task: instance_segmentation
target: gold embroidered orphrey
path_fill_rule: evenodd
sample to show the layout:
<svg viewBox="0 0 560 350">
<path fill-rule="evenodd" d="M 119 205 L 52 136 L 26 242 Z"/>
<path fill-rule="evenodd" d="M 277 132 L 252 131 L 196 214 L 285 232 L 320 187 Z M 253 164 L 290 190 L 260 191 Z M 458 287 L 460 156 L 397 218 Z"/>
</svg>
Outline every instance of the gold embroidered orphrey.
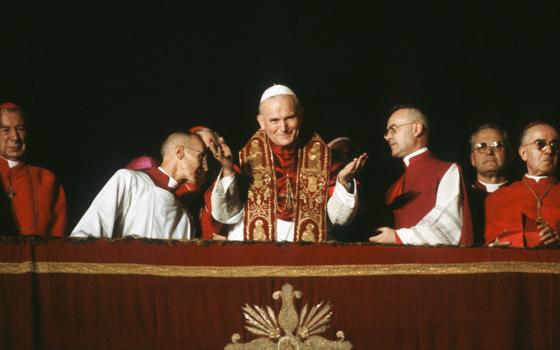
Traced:
<svg viewBox="0 0 560 350">
<path fill-rule="evenodd" d="M 290 197 L 287 205 L 291 205 L 291 200 L 295 200 L 295 241 L 326 241 L 326 221 L 331 155 L 328 147 L 318 134 L 314 134 L 310 140 L 303 148 L 298 150 L 298 162 L 295 194 L 292 193 L 291 186 L 288 179 L 287 197 Z M 249 240 L 276 240 L 277 188 L 273 153 L 266 134 L 264 130 L 258 130 L 240 152 L 240 161 L 243 173 L 251 177 L 244 215 L 244 239 Z"/>
<path fill-rule="evenodd" d="M 273 299 L 282 299 L 282 305 L 277 318 L 271 307 L 267 305 L 266 309 L 255 305 L 252 307 L 247 304 L 242 308 L 246 323 L 245 328 L 250 332 L 261 337 L 255 339 L 247 343 L 239 343 L 240 335 L 236 333 L 232 337 L 232 343 L 225 346 L 224 350 L 316 350 L 320 349 L 329 350 L 346 350 L 352 348 L 352 344 L 345 340 L 345 335 L 341 330 L 336 333 L 338 340 L 329 340 L 317 335 L 326 331 L 332 314 L 330 304 L 322 302 L 310 308 L 306 303 L 298 317 L 293 302 L 294 297 L 299 299 L 302 295 L 300 291 L 294 291 L 290 284 L 284 284 L 281 291 L 273 292 Z"/>
</svg>

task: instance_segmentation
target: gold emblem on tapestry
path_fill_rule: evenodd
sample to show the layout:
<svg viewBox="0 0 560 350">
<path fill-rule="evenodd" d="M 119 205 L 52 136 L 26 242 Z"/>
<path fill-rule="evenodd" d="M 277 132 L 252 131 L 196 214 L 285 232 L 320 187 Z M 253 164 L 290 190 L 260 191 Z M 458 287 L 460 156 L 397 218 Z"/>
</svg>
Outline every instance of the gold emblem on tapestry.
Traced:
<svg viewBox="0 0 560 350">
<path fill-rule="evenodd" d="M 329 326 L 332 314 L 330 304 L 323 302 L 311 307 L 305 304 L 299 315 L 294 306 L 294 298 L 301 298 L 302 294 L 299 290 L 295 292 L 290 284 L 284 284 L 281 291 L 274 292 L 272 297 L 276 300 L 281 299 L 282 305 L 278 316 L 270 306 L 263 307 L 255 305 L 251 306 L 247 304 L 242 309 L 246 323 L 245 328 L 250 332 L 259 337 L 247 343 L 240 343 L 241 336 L 237 333 L 232 335 L 232 343 L 225 346 L 225 350 L 316 350 L 320 349 L 329 350 L 346 350 L 352 348 L 352 344 L 345 340 L 345 335 L 341 330 L 336 333 L 338 340 L 330 340 L 318 335 L 325 332 Z"/>
</svg>

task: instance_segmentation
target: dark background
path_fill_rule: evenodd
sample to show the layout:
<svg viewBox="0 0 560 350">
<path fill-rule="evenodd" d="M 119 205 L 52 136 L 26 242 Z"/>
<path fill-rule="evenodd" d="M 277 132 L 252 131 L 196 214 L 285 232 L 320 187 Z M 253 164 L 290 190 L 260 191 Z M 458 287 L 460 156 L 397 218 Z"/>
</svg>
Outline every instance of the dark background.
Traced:
<svg viewBox="0 0 560 350">
<path fill-rule="evenodd" d="M 417 103 L 426 110 L 432 125 L 431 147 L 440 158 L 458 161 L 469 176 L 468 136 L 475 127 L 488 120 L 506 126 L 515 142 L 520 129 L 531 120 L 542 119 L 555 122 L 560 114 L 559 27 L 560 12 L 555 2 L 536 5 L 531 2 L 438 4 L 421 1 L 406 3 L 294 1 L 175 3 L 160 2 L 136 3 L 78 1 L 66 6 L 49 2 L 14 1 L 0 5 L 0 101 L 13 101 L 25 110 L 29 124 L 29 159 L 54 171 L 64 184 L 70 202 L 70 230 L 112 173 L 140 154 L 157 156 L 159 145 L 168 133 L 203 123 L 221 133 L 236 151 L 257 128 L 255 117 L 260 93 L 274 82 L 293 87 L 305 107 L 306 125 L 313 125 L 326 141 L 343 134 L 356 140 L 371 157 L 362 177 L 373 218 L 385 188 L 399 175 L 402 165 L 391 157 L 382 136 L 390 106 L 401 103 Z M 514 178 L 522 173 L 518 161 L 513 166 Z"/>
</svg>

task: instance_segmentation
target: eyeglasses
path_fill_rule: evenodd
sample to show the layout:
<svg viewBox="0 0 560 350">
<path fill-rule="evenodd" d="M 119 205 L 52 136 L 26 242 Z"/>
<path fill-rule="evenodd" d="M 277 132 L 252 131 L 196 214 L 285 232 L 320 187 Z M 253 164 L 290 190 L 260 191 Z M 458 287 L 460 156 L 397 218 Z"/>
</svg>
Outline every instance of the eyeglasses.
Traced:
<svg viewBox="0 0 560 350">
<path fill-rule="evenodd" d="M 541 151 L 547 146 L 550 146 L 551 150 L 556 153 L 559 151 L 560 141 L 558 140 L 553 140 L 549 142 L 543 139 L 538 139 L 530 143 L 524 144 L 521 146 L 528 146 L 534 144 L 536 145 L 538 150 Z"/>
<path fill-rule="evenodd" d="M 387 128 L 386 129 L 384 132 L 384 133 L 385 138 L 388 134 L 393 134 L 402 126 L 414 124 L 417 122 L 415 121 L 406 123 L 398 124 L 393 124 Z"/>
<path fill-rule="evenodd" d="M 480 153 L 486 152 L 488 149 L 492 149 L 494 151 L 498 150 L 503 148 L 504 146 L 503 142 L 499 141 L 494 141 L 490 142 L 482 142 L 474 145 L 471 149 L 471 151 L 476 151 Z"/>
</svg>

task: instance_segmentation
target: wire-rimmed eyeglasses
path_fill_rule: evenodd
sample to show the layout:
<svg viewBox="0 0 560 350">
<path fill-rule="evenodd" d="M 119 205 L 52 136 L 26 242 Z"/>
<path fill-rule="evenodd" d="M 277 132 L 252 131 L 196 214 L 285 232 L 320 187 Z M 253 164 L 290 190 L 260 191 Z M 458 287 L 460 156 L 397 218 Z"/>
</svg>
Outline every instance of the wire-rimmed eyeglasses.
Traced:
<svg viewBox="0 0 560 350">
<path fill-rule="evenodd" d="M 400 124 L 396 124 L 396 123 L 391 125 L 387 128 L 385 129 L 384 133 L 384 137 L 385 137 L 389 134 L 395 134 L 400 127 L 402 126 L 414 124 L 418 121 L 414 121 L 412 122 L 404 123 Z"/>
<path fill-rule="evenodd" d="M 480 153 L 486 152 L 488 149 L 492 149 L 492 151 L 495 151 L 504 148 L 504 143 L 501 141 L 494 141 L 490 142 L 484 142 L 478 143 L 473 146 L 472 145 L 471 151 L 476 151 Z"/>
</svg>

